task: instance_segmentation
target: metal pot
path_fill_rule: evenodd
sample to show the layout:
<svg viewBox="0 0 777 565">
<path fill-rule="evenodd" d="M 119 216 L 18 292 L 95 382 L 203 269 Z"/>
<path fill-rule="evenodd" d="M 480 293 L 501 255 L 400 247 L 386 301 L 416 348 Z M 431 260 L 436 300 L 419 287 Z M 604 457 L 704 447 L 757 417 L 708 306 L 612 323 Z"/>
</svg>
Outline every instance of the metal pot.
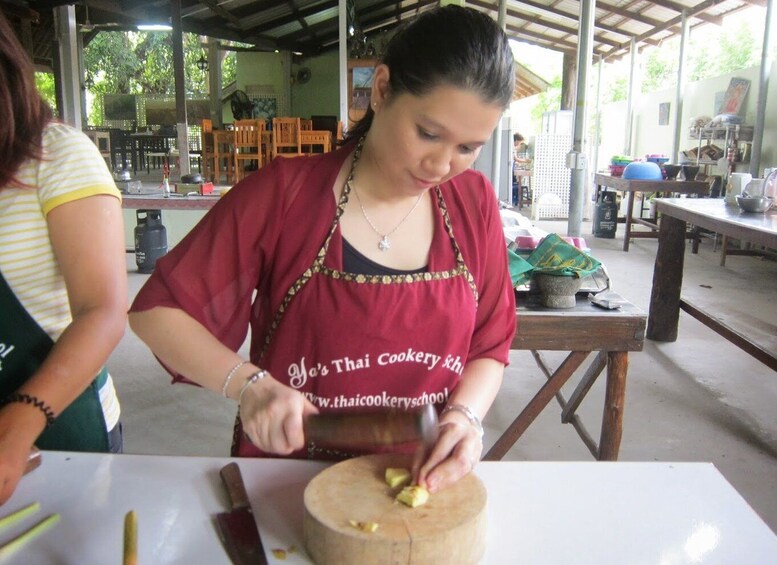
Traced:
<svg viewBox="0 0 777 565">
<path fill-rule="evenodd" d="M 757 196 L 737 195 L 736 197 L 737 203 L 744 212 L 757 213 L 763 213 L 770 209 L 773 203 L 772 198 L 764 196 Z"/>
<path fill-rule="evenodd" d="M 185 184 L 203 184 L 203 178 L 201 174 L 195 173 L 193 174 L 189 174 L 181 176 L 181 182 Z"/>
<path fill-rule="evenodd" d="M 131 180 L 131 172 L 127 169 L 118 169 L 113 172 L 113 177 L 115 181 L 127 181 Z"/>
</svg>

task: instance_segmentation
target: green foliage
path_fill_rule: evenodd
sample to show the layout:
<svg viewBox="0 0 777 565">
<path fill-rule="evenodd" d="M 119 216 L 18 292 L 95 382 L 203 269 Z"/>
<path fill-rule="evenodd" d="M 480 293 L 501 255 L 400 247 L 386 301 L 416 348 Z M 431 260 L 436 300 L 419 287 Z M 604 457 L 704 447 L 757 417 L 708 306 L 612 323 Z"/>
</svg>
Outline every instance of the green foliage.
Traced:
<svg viewBox="0 0 777 565">
<path fill-rule="evenodd" d="M 101 124 L 103 94 L 122 94 L 173 95 L 175 91 L 175 78 L 173 68 L 172 34 L 153 32 L 99 32 L 84 49 L 84 62 L 87 76 L 94 84 L 88 88 L 93 103 L 89 109 L 89 123 Z M 186 32 L 183 36 L 185 91 L 188 97 L 199 97 L 208 92 L 208 73 L 199 69 L 196 64 L 202 55 L 207 56 L 207 51 L 202 47 L 200 36 Z M 222 55 L 222 71 L 223 85 L 235 80 L 236 73 L 236 59 L 234 51 Z"/>
<path fill-rule="evenodd" d="M 542 92 L 537 95 L 537 104 L 531 109 L 531 119 L 536 131 L 541 131 L 542 117 L 545 112 L 558 111 L 561 106 L 561 91 L 562 79 L 559 74 L 550 82 L 551 86 L 546 91 Z"/>
<path fill-rule="evenodd" d="M 644 59 L 644 72 L 642 82 L 642 92 L 645 93 L 674 86 L 676 83 L 676 74 L 678 69 L 679 63 L 676 50 L 654 48 L 646 51 L 646 56 Z"/>
<path fill-rule="evenodd" d="M 756 45 L 756 38 L 751 29 L 744 21 L 740 26 L 722 35 L 720 41 L 720 54 L 717 60 L 718 74 L 726 74 L 738 70 L 759 64 L 761 47 Z"/>
<path fill-rule="evenodd" d="M 51 107 L 56 112 L 56 95 L 54 75 L 50 73 L 35 72 L 35 82 L 37 90 L 41 96 Z"/>
</svg>

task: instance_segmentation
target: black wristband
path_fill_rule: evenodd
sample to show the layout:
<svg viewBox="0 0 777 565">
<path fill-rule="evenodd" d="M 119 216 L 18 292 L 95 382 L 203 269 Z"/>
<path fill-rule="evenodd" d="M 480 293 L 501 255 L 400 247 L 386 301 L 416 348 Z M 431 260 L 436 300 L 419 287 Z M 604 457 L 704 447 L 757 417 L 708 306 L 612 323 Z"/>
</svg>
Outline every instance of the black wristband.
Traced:
<svg viewBox="0 0 777 565">
<path fill-rule="evenodd" d="M 12 403 L 17 402 L 31 405 L 39 409 L 44 415 L 46 419 L 46 428 L 50 427 L 55 422 L 55 416 L 53 410 L 41 400 L 34 396 L 23 393 L 14 392 L 4 398 L 0 404 L 2 406 Z"/>
</svg>

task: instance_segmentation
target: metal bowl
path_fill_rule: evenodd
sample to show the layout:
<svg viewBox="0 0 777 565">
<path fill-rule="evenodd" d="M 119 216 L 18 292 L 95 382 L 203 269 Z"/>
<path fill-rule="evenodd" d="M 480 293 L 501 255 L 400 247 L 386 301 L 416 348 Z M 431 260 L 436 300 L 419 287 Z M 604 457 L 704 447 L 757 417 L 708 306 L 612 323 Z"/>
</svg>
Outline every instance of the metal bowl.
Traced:
<svg viewBox="0 0 777 565">
<path fill-rule="evenodd" d="M 742 210 L 746 212 L 757 213 L 763 213 L 770 209 L 773 203 L 772 197 L 760 196 L 747 196 L 737 195 L 736 197 L 737 203 Z"/>
</svg>

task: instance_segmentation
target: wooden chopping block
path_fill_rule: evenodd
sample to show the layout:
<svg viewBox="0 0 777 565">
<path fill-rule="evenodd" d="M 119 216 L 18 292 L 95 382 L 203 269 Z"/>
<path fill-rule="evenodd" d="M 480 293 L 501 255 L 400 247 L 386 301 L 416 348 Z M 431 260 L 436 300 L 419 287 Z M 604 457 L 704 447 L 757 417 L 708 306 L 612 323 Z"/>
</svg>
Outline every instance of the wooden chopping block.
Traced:
<svg viewBox="0 0 777 565">
<path fill-rule="evenodd" d="M 411 456 L 398 454 L 381 454 L 355 458 L 341 462 L 321 472 L 307 486 L 304 493 L 304 535 L 306 550 L 317 565 L 339 564 L 357 564 L 362 565 L 396 563 L 426 564 L 477 563 L 485 551 L 486 515 L 486 490 L 479 478 L 471 473 L 449 488 L 433 494 L 423 506 L 411 508 L 394 500 L 401 487 L 391 489 L 385 481 L 384 474 L 387 467 L 411 468 Z M 371 534 L 353 526 L 350 521 L 378 523 L 378 529 Z"/>
</svg>

